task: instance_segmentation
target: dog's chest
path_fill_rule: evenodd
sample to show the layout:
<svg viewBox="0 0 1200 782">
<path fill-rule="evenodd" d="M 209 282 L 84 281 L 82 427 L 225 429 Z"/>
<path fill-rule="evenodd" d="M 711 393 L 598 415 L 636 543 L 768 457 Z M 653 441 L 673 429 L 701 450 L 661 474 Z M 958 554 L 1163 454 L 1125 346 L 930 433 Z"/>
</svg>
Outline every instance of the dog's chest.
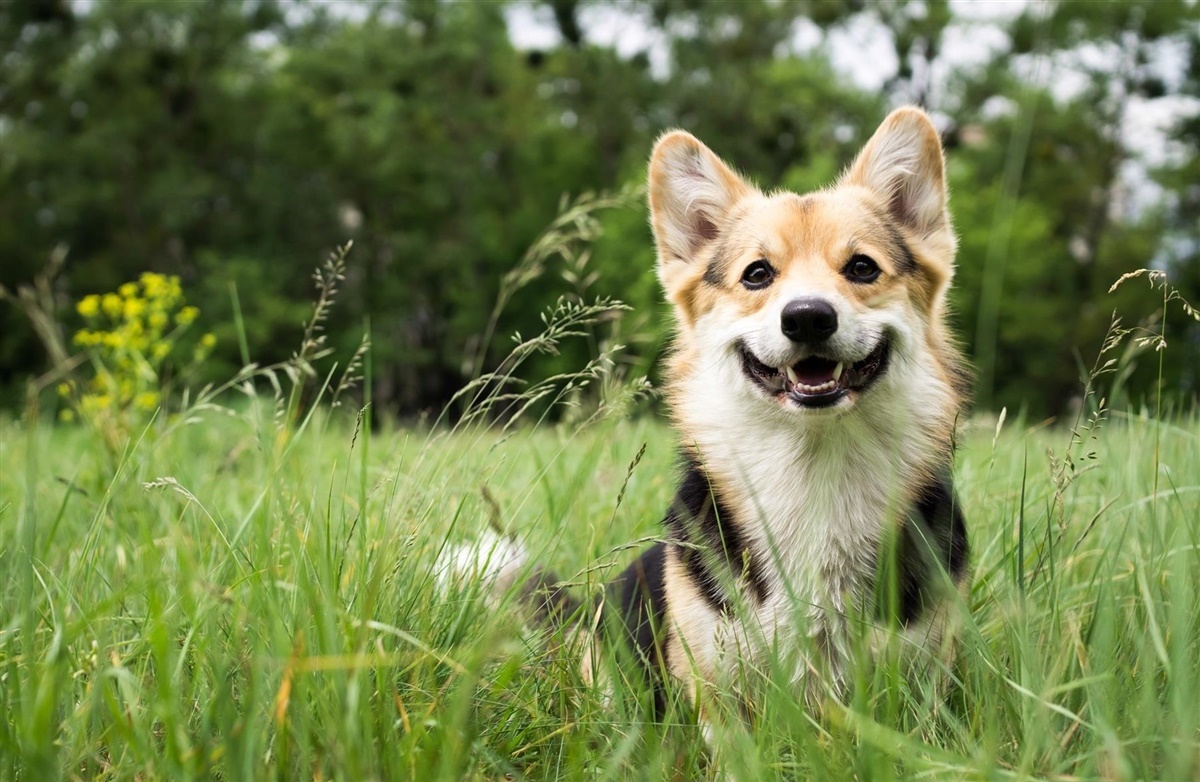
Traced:
<svg viewBox="0 0 1200 782">
<path fill-rule="evenodd" d="M 758 432 L 754 438 L 742 439 L 730 454 L 733 472 L 728 477 L 736 488 L 731 509 L 755 556 L 766 591 L 762 600 L 749 606 L 758 630 L 777 641 L 798 635 L 818 638 L 823 644 L 837 645 L 843 616 L 858 609 L 857 601 L 870 594 L 880 537 L 901 513 L 913 472 L 911 450 L 907 454 L 902 442 L 877 431 L 856 430 L 827 433 L 824 439 L 798 438 L 787 433 Z"/>
<path fill-rule="evenodd" d="M 823 602 L 830 600 L 840 609 L 841 594 L 869 576 L 879 538 L 889 518 L 893 519 L 904 481 L 899 467 L 887 452 L 838 441 L 765 460 L 760 470 L 747 476 L 747 499 L 739 509 L 750 538 L 754 539 L 773 581 L 781 582 L 775 595 L 788 589 Z"/>
</svg>

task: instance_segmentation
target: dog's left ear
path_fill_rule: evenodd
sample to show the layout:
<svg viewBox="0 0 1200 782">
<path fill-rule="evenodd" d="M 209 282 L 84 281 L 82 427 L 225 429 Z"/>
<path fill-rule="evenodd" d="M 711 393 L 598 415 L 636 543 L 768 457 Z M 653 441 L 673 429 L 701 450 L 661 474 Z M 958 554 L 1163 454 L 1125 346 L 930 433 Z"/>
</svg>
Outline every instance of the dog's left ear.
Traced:
<svg viewBox="0 0 1200 782">
<path fill-rule="evenodd" d="M 892 112 L 873 135 L 842 179 L 842 183 L 864 186 L 882 198 L 893 218 L 922 238 L 949 227 L 943 151 L 939 134 L 927 114 L 917 107 L 903 107 Z"/>
</svg>

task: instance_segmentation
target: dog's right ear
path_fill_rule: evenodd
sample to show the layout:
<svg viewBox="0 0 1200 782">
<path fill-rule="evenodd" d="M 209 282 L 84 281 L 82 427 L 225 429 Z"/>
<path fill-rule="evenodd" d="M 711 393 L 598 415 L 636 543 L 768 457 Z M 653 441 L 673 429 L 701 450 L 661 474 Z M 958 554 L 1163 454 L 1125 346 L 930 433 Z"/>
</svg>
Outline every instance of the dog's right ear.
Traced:
<svg viewBox="0 0 1200 782">
<path fill-rule="evenodd" d="M 690 133 L 674 130 L 660 137 L 652 153 L 649 168 L 649 201 L 652 224 L 657 246 L 659 278 L 669 291 L 679 272 L 691 264 L 701 250 L 720 235 L 731 207 L 754 189 Z"/>
</svg>

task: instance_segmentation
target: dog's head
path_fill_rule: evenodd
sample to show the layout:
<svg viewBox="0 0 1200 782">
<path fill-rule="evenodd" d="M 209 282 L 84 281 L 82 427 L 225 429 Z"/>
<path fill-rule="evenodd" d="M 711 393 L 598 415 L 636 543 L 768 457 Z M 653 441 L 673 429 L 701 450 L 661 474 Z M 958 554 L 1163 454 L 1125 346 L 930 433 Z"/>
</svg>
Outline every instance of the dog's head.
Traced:
<svg viewBox="0 0 1200 782">
<path fill-rule="evenodd" d="M 649 171 L 649 200 L 658 256 L 658 274 L 674 308 L 679 330 L 672 394 L 678 399 L 718 384 L 723 395 L 737 394 L 740 404 L 765 405 L 776 413 L 807 417 L 851 411 L 875 396 L 904 394 L 907 383 L 943 388 L 940 400 L 954 399 L 955 354 L 942 326 L 945 293 L 952 276 L 956 243 L 947 209 L 943 151 L 936 128 L 920 109 L 906 108 L 892 112 L 865 146 L 854 163 L 834 186 L 812 194 L 760 193 L 692 135 L 678 130 L 664 135 L 654 148 Z"/>
</svg>

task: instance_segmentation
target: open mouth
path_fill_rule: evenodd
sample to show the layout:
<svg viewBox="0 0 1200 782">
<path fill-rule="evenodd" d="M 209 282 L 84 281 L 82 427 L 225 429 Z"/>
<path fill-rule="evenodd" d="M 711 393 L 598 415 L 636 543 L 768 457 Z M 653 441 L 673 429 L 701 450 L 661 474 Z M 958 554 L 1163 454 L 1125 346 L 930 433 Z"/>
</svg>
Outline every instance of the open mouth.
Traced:
<svg viewBox="0 0 1200 782">
<path fill-rule="evenodd" d="M 820 355 L 813 355 L 788 366 L 776 368 L 764 364 L 755 357 L 743 343 L 738 348 L 745 374 L 770 396 L 787 399 L 802 407 L 821 408 L 833 405 L 852 392 L 861 393 L 876 381 L 886 370 L 890 353 L 890 341 L 885 335 L 868 356 L 854 363 L 848 363 Z"/>
</svg>

